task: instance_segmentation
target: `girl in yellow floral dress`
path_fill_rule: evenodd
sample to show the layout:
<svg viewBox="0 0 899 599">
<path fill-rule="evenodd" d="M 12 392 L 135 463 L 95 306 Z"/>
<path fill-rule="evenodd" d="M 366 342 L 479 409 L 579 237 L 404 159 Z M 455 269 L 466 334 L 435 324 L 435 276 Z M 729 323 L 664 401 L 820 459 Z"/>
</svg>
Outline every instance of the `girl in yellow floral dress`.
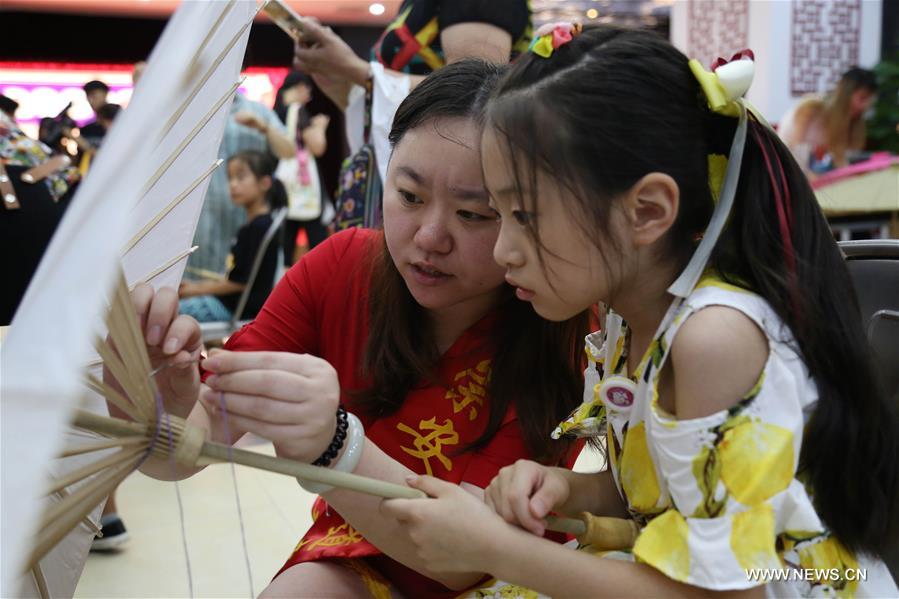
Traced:
<svg viewBox="0 0 899 599">
<path fill-rule="evenodd" d="M 485 179 L 502 227 L 493 253 L 520 297 L 548 320 L 559 321 L 599 301 L 610 307 L 603 332 L 588 336 L 585 403 L 556 430 L 556 435 L 606 436 L 610 467 L 596 474 L 573 473 L 523 460 L 500 471 L 480 504 L 449 484 L 424 476 L 409 481 L 429 494 L 429 500 L 386 500 L 381 510 L 405 522 L 422 558 L 434 572 L 484 568 L 502 581 L 479 596 L 691 596 L 717 591 L 729 596 L 898 596 L 899 592 L 880 556 L 897 540 L 899 437 L 895 412 L 876 382 L 847 269 L 809 186 L 787 150 L 743 97 L 753 75 L 753 53 L 744 52 L 708 71 L 650 32 L 553 25 L 539 32 L 530 52 L 504 78 L 490 100 L 481 144 Z M 570 517 L 584 512 L 634 521 L 636 538 L 600 560 L 592 551 L 571 551 L 541 539 L 551 513 Z"/>
</svg>

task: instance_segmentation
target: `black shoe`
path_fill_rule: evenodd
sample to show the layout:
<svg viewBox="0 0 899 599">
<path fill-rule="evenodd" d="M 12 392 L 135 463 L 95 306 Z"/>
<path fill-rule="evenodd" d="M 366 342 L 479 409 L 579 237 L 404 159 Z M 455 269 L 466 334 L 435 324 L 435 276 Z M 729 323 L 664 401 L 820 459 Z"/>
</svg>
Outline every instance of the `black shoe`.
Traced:
<svg viewBox="0 0 899 599">
<path fill-rule="evenodd" d="M 101 519 L 101 533 L 95 536 L 91 546 L 91 551 L 114 551 L 120 549 L 118 548 L 130 538 L 121 519 L 115 514 L 108 514 Z"/>
</svg>

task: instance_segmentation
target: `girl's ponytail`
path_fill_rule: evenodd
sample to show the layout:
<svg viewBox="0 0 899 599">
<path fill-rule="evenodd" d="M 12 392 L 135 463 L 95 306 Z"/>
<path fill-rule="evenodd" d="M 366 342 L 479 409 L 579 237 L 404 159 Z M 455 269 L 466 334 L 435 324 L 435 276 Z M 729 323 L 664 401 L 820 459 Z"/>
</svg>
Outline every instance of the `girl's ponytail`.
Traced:
<svg viewBox="0 0 899 599">
<path fill-rule="evenodd" d="M 271 180 L 271 186 L 266 195 L 266 200 L 270 209 L 274 211 L 280 208 L 287 206 L 288 200 L 286 189 L 282 182 L 272 174 L 270 174 Z"/>
<path fill-rule="evenodd" d="M 848 269 L 809 183 L 791 154 L 774 132 L 758 123 L 752 123 L 746 141 L 739 184 L 730 222 L 719 241 L 711 260 L 717 270 L 737 284 L 747 284 L 767 301 L 788 326 L 819 392 L 818 402 L 806 428 L 799 463 L 800 476 L 810 484 L 816 509 L 836 537 L 850 550 L 880 554 L 896 537 L 899 496 L 899 429 L 896 412 L 880 386 Z"/>
</svg>

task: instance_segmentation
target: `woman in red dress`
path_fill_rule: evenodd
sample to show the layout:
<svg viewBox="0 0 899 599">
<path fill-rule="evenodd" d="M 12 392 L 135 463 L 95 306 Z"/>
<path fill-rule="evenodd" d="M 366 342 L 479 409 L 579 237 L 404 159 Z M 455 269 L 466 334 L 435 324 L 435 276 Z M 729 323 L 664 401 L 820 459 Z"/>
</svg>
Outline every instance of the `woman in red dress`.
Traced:
<svg viewBox="0 0 899 599">
<path fill-rule="evenodd" d="M 550 431 L 581 399 L 581 341 L 588 328 L 587 314 L 556 324 L 541 320 L 527 303 L 518 300 L 491 255 L 499 226 L 484 187 L 479 154 L 480 110 L 502 68 L 475 60 L 452 64 L 430 76 L 407 97 L 395 116 L 391 138 L 393 150 L 384 190 L 384 231 L 354 229 L 336 235 L 314 249 L 287 273 L 254 321 L 201 364 L 207 373 L 202 385 L 194 368 L 164 368 L 159 383 L 170 411 L 208 429 L 213 439 L 225 440 L 221 404 L 225 404 L 231 439 L 249 431 L 272 440 L 278 455 L 304 462 L 343 463 L 349 441 L 334 444 L 339 420 L 346 429 L 346 415 L 335 416 L 339 405 L 360 421 L 366 434 L 353 472 L 400 484 L 411 474 L 429 474 L 459 485 L 478 497 L 500 468 L 523 458 L 570 466 L 576 456 L 572 447 L 549 440 Z M 392 593 L 418 597 L 449 597 L 482 581 L 483 572 L 445 574 L 429 571 L 413 553 L 399 523 L 379 512 L 380 499 L 345 490 L 318 488 L 313 524 L 263 596 L 388 596 Z M 193 319 L 177 315 L 168 291 L 141 287 L 133 293 L 156 363 L 186 363 L 200 352 L 199 332 Z M 142 470 L 160 478 L 171 478 L 171 464 L 147 463 Z"/>
</svg>

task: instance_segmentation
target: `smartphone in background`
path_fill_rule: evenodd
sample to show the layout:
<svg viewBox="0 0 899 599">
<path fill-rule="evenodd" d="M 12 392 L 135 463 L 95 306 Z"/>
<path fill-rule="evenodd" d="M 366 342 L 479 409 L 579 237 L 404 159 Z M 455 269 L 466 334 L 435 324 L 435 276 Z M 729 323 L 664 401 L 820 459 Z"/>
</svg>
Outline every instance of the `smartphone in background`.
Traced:
<svg viewBox="0 0 899 599">
<path fill-rule="evenodd" d="M 267 0 L 262 9 L 270 19 L 296 41 L 301 43 L 303 35 L 303 25 L 301 17 L 284 2 L 281 0 Z"/>
</svg>

